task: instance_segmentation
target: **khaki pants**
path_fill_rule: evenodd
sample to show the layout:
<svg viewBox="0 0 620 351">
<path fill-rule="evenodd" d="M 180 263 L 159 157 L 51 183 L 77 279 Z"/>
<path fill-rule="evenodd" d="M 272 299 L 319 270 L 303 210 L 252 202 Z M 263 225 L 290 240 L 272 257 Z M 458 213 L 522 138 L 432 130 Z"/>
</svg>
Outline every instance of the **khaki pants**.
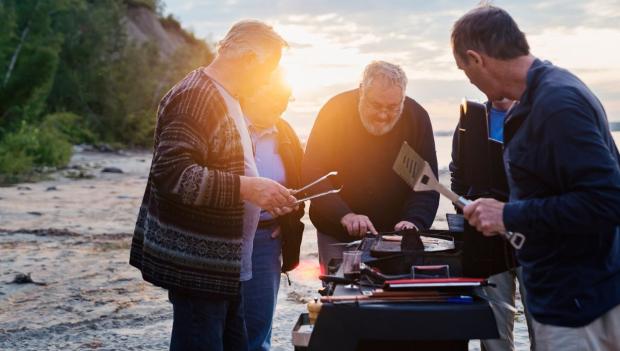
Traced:
<svg viewBox="0 0 620 351">
<path fill-rule="evenodd" d="M 620 350 L 620 304 L 586 326 L 576 328 L 564 327 L 542 324 L 534 320 L 533 325 L 536 337 L 536 351 L 553 351 L 557 350 L 568 351 L 615 351 Z"/>
<path fill-rule="evenodd" d="M 492 301 L 503 302 L 515 307 L 515 301 L 517 285 L 516 283 L 517 279 L 519 283 L 519 290 L 524 308 L 524 312 L 527 324 L 530 343 L 530 350 L 534 350 L 535 343 L 531 317 L 525 304 L 526 292 L 522 283 L 521 274 L 521 268 L 517 268 L 489 277 L 488 281 L 496 286 L 494 287 L 489 286 L 482 288 L 482 292 Z M 492 307 L 497 326 L 500 337 L 496 339 L 481 340 L 481 350 L 486 351 L 514 351 L 515 349 L 513 332 L 514 328 L 515 313 L 502 306 L 493 304 Z"/>
</svg>

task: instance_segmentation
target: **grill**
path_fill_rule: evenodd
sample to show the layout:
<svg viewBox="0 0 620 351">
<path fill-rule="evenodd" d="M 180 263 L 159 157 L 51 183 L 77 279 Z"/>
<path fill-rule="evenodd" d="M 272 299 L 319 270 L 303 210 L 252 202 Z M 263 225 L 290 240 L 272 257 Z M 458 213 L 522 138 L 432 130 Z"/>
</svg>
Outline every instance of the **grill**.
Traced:
<svg viewBox="0 0 620 351">
<path fill-rule="evenodd" d="M 355 288 L 347 287 L 345 281 L 333 280 L 323 292 L 330 297 L 323 305 L 315 325 L 304 333 L 307 315 L 301 315 L 292 333 L 296 350 L 376 350 L 380 349 L 399 350 L 423 349 L 442 350 L 467 350 L 468 340 L 498 338 L 495 319 L 489 302 L 478 297 L 470 290 L 460 290 L 465 294 L 474 296 L 474 300 L 467 304 L 428 302 L 396 301 L 372 303 L 360 302 L 378 287 L 382 287 L 385 281 L 411 276 L 411 265 L 448 265 L 451 277 L 463 276 L 463 233 L 437 230 L 430 230 L 421 232 L 407 231 L 392 233 L 381 233 L 377 236 L 369 235 L 360 242 L 356 249 L 363 251 L 362 261 L 369 267 L 362 270 L 360 285 Z M 341 271 L 337 271 L 336 278 L 343 280 Z M 359 300 L 350 298 L 359 295 Z M 337 267 L 339 262 L 331 262 Z"/>
</svg>

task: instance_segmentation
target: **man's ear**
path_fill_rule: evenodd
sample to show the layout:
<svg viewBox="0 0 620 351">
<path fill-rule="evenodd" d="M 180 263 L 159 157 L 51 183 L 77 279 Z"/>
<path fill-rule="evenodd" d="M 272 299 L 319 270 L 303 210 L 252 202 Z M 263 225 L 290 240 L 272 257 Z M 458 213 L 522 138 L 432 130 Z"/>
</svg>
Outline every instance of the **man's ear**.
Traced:
<svg viewBox="0 0 620 351">
<path fill-rule="evenodd" d="M 468 64 L 483 65 L 484 65 L 484 61 L 482 55 L 481 55 L 477 52 L 473 50 L 466 50 L 466 55 L 468 59 Z"/>
<path fill-rule="evenodd" d="M 243 65 L 244 69 L 248 69 L 255 66 L 258 59 L 257 55 L 253 52 L 249 51 L 240 56 L 240 60 Z"/>
</svg>

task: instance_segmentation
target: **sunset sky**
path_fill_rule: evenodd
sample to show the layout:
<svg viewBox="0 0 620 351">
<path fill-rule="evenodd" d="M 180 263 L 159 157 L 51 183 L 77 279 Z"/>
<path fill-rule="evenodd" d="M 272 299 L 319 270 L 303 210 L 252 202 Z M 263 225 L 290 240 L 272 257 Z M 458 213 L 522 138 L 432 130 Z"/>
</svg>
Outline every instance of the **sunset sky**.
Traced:
<svg viewBox="0 0 620 351">
<path fill-rule="evenodd" d="M 471 86 L 463 73 L 456 68 L 451 53 L 449 39 L 451 26 L 457 18 L 476 5 L 477 1 L 319 1 L 166 0 L 166 13 L 171 13 L 198 36 L 212 43 L 222 38 L 232 23 L 240 19 L 254 18 L 269 22 L 291 45 L 283 59 L 283 64 L 288 70 L 295 97 L 284 118 L 292 122 L 301 137 L 306 137 L 321 106 L 333 95 L 357 86 L 364 66 L 372 60 L 381 59 L 402 65 L 409 78 L 407 94 L 422 104 L 430 114 L 435 131 L 445 131 L 453 129 L 457 120 L 458 104 L 463 97 L 485 99 L 475 87 Z M 610 121 L 620 121 L 620 0 L 577 1 L 540 0 L 536 1 L 493 1 L 495 5 L 505 8 L 515 19 L 527 36 L 534 56 L 546 59 L 575 73 L 590 86 L 606 107 Z"/>
</svg>

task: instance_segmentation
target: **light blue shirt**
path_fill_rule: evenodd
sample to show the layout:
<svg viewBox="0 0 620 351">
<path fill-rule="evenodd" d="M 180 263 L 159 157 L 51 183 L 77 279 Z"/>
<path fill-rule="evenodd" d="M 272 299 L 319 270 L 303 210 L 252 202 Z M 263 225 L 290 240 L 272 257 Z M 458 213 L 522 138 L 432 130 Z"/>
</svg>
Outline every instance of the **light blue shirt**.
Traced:
<svg viewBox="0 0 620 351">
<path fill-rule="evenodd" d="M 286 180 L 286 176 L 284 164 L 278 150 L 279 146 L 278 139 L 278 131 L 275 126 L 265 129 L 258 129 L 246 118 L 252 141 L 254 148 L 254 157 L 259 176 L 271 179 L 281 184 L 285 184 Z M 268 212 L 263 210 L 260 215 L 260 220 L 268 220 L 273 218 Z"/>
<path fill-rule="evenodd" d="M 501 111 L 491 107 L 489 117 L 489 138 L 497 141 L 503 143 L 504 120 L 506 115 L 507 111 Z"/>
</svg>

